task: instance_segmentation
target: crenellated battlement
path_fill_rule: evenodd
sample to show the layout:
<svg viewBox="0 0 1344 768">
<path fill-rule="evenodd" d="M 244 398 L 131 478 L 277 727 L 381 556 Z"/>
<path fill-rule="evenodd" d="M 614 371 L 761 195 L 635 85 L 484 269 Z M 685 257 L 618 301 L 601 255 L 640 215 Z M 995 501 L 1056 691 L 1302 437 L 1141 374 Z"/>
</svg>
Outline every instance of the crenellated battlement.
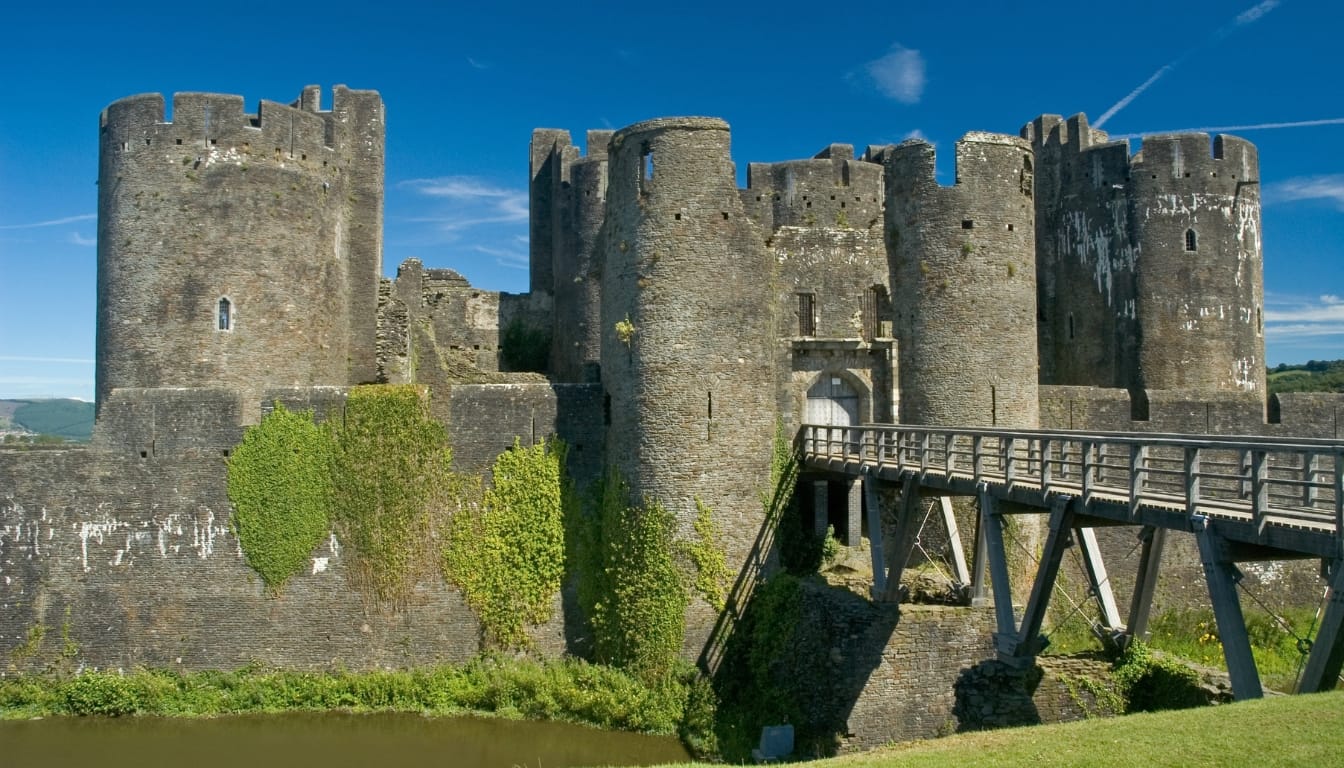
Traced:
<svg viewBox="0 0 1344 768">
<path fill-rule="evenodd" d="M 884 171 L 882 165 L 866 160 L 855 160 L 852 144 L 830 144 L 812 158 L 774 163 L 753 163 L 748 166 L 748 184 L 743 193 L 744 201 L 758 218 L 762 218 L 760 224 L 773 230 L 783 226 L 816 226 L 846 229 L 875 227 L 880 223 L 883 200 Z"/>
<path fill-rule="evenodd" d="M 381 97 L 374 91 L 358 91 L 339 86 L 334 89 L 332 110 L 320 111 L 320 87 L 309 85 L 291 105 L 262 99 L 255 113 L 246 113 L 242 96 L 226 94 L 183 92 L 173 94 L 171 117 L 162 94 L 142 94 L 115 101 L 101 112 L 100 125 L 104 151 L 127 152 L 178 146 L 197 151 L 213 148 L 243 152 L 257 159 L 266 158 L 334 161 L 347 144 L 353 144 L 362 129 L 349 125 L 349 113 L 373 109 L 380 118 L 382 111 Z"/>
<path fill-rule="evenodd" d="M 1252 143 L 1242 138 L 1221 134 L 1214 136 L 1202 133 L 1146 135 L 1140 150 L 1133 157 L 1131 163 L 1133 174 L 1146 173 L 1152 179 L 1188 180 L 1204 189 L 1210 188 L 1224 190 L 1229 193 L 1236 192 L 1243 184 L 1258 182 L 1258 151 Z"/>
</svg>

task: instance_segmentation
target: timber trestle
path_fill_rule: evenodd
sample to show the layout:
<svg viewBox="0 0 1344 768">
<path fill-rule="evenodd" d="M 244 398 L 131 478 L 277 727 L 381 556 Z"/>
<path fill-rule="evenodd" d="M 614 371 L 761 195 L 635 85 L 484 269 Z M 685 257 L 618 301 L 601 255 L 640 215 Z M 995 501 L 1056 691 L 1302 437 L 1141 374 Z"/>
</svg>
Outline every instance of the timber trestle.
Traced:
<svg viewBox="0 0 1344 768">
<path fill-rule="evenodd" d="M 899 600 L 901 575 L 919 534 L 921 496 L 938 497 L 950 538 L 960 544 L 949 497 L 972 497 L 979 503 L 973 565 L 954 567 L 955 576 L 975 604 L 987 601 L 986 572 L 996 611 L 995 647 L 1001 660 L 1028 665 L 1043 648 L 1040 632 L 1065 551 L 1077 544 L 1104 634 L 1120 644 L 1145 635 L 1167 533 L 1174 530 L 1195 536 L 1235 696 L 1240 700 L 1263 695 L 1239 601 L 1237 561 L 1319 559 L 1328 582 L 1326 605 L 1297 690 L 1304 692 L 1333 689 L 1344 664 L 1344 443 L 1321 440 L 874 425 L 847 427 L 803 425 L 798 438 L 803 466 L 862 478 L 872 545 L 875 599 Z M 1030 596 L 1020 618 L 1014 610 L 1004 523 L 1008 514 L 1048 514 L 1049 522 Z M 1118 525 L 1137 526 L 1142 548 L 1127 620 L 1122 623 L 1093 529 Z M 879 498 L 882 486 L 900 488 L 891 563 L 885 563 Z"/>
</svg>

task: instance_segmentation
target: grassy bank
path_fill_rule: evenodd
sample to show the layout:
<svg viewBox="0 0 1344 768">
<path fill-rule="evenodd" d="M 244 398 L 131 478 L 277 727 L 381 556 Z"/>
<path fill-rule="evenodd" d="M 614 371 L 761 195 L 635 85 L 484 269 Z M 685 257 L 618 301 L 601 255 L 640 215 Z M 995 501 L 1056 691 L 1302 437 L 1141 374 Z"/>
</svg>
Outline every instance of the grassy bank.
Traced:
<svg viewBox="0 0 1344 768">
<path fill-rule="evenodd" d="M 1126 768 L 1133 766 L 1235 766 L 1239 765 L 1310 766 L 1335 764 L 1344 750 L 1344 691 L 1325 694 L 1273 698 L 1221 706 L 965 734 L 935 740 L 884 747 L 873 751 L 809 763 L 816 768 L 883 768 L 890 766 L 917 768 L 969 768 L 1000 766 Z"/>
<path fill-rule="evenodd" d="M 257 671 L 181 673 L 142 669 L 130 673 L 88 672 L 75 676 L 38 675 L 0 678 L 0 718 L 11 719 L 67 715 L 136 715 L 201 716 L 305 710 L 404 711 L 443 715 L 473 712 L 509 717 L 582 723 L 609 729 L 682 736 L 684 740 L 695 740 L 696 689 L 695 677 L 690 671 L 653 687 L 624 672 L 571 659 L 549 662 L 484 659 L 459 666 L 445 666 L 409 671 L 321 672 Z"/>
</svg>

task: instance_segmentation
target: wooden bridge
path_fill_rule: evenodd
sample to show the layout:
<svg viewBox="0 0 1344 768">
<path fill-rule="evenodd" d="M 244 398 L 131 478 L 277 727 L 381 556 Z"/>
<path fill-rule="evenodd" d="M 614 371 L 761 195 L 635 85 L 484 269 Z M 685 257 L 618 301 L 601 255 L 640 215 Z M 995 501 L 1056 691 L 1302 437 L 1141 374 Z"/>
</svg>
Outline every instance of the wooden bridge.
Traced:
<svg viewBox="0 0 1344 768">
<path fill-rule="evenodd" d="M 1303 692 L 1334 689 L 1344 658 L 1344 443 L 1320 440 L 875 425 L 848 427 L 803 425 L 799 437 L 803 467 L 862 478 L 872 544 L 875 598 L 898 599 L 900 578 L 920 532 L 920 495 L 939 497 L 952 548 L 954 576 L 969 592 L 973 603 L 986 600 L 986 569 L 996 611 L 995 646 L 1002 661 L 1027 665 L 1043 647 L 1040 631 L 1065 550 L 1077 543 L 1104 630 L 1120 642 L 1144 636 L 1167 531 L 1181 531 L 1195 536 L 1235 695 L 1239 700 L 1263 695 L 1239 600 L 1237 562 L 1318 558 L 1329 584 L 1327 603 L 1297 689 Z M 1004 533 L 1005 514 L 1049 514 L 1049 527 L 1029 600 L 1019 620 L 1014 611 Z M 1121 622 L 1093 529 L 1118 525 L 1140 526 L 1143 546 L 1127 622 Z M 973 563 L 967 568 L 949 496 L 973 496 L 979 503 Z M 884 567 L 878 490 L 886 483 L 901 487 L 892 563 Z"/>
</svg>

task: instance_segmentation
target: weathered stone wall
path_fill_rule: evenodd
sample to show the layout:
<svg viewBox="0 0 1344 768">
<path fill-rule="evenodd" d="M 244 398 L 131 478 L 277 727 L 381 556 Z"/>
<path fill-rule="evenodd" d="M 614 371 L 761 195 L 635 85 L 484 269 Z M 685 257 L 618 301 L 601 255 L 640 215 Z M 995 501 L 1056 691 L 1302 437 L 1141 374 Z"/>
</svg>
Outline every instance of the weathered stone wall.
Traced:
<svg viewBox="0 0 1344 768">
<path fill-rule="evenodd" d="M 576 483 L 582 488 L 600 477 L 604 436 L 601 412 L 601 388 L 597 385 L 535 383 L 528 384 L 456 385 L 448 393 L 450 420 L 448 428 L 454 455 L 454 466 L 461 472 L 476 473 L 488 471 L 500 453 L 512 448 L 516 440 L 527 446 L 554 436 L 564 439 L 569 448 L 569 470 Z"/>
<path fill-rule="evenodd" d="M 901 399 L 899 421 L 910 424 L 1035 427 L 1038 423 L 1034 209 L 1030 185 L 1026 183 L 1031 157 L 1030 145 L 1019 138 L 973 132 L 957 143 L 957 183 L 941 188 L 935 179 L 934 146 L 922 141 L 907 141 L 887 153 L 887 220 L 895 333 L 898 343 Z"/>
<path fill-rule="evenodd" d="M 561 276 L 554 281 L 554 310 L 552 318 L 552 347 L 549 373 L 555 380 L 571 382 L 594 382 L 598 380 L 600 363 L 600 317 L 601 249 L 598 238 L 605 213 L 607 176 L 607 148 L 613 131 L 588 131 L 586 157 L 573 163 L 570 169 L 571 186 L 562 190 L 561 202 L 565 207 L 564 219 L 568 224 L 553 253 L 555 274 Z"/>
<path fill-rule="evenodd" d="M 761 232 L 744 213 L 729 152 L 729 128 L 722 121 L 704 118 L 675 118 L 640 123 L 617 132 L 610 143 L 607 211 L 601 236 L 604 249 L 602 295 L 602 379 L 606 401 L 608 461 L 629 484 L 632 498 L 661 501 L 689 535 L 699 499 L 713 510 L 724 534 L 720 542 L 735 573 L 749 558 L 764 516 L 758 496 L 770 475 L 770 447 L 774 431 L 775 331 L 770 311 L 769 262 Z M 690 610 L 687 650 L 696 655 L 716 617 L 698 600 Z"/>
<path fill-rule="evenodd" d="M 479 652 L 479 624 L 454 588 L 443 582 L 433 562 L 405 605 L 372 604 L 350 581 L 348 554 L 334 534 L 313 552 L 310 571 L 292 577 L 278 596 L 270 595 L 245 560 L 230 526 L 226 458 L 241 439 L 237 393 L 225 390 L 120 390 L 108 400 L 95 443 L 88 448 L 59 450 L 0 450 L 0 657 L 9 660 L 39 623 L 47 630 L 38 654 L 16 660 L 13 669 L 38 669 L 58 659 L 66 635 L 79 649 L 69 663 L 97 668 L 231 669 L 254 664 L 296 669 L 402 667 L 468 659 Z M 581 478 L 593 478 L 600 466 L 596 387 L 541 385 L 520 392 L 508 387 L 455 387 L 459 410 L 480 413 L 475 425 L 502 424 L 531 407 L 548 410 L 550 420 L 537 426 L 539 438 L 556 432 L 571 442 L 571 469 Z M 497 452 L 511 447 L 513 434 L 529 439 L 520 429 L 468 430 L 453 436 L 454 449 L 477 469 L 488 468 Z M 338 418 L 346 396 L 341 388 L 268 390 L 267 402 Z M 557 594 L 555 619 L 532 633 L 539 651 L 558 655 L 566 650 L 565 616 Z"/>
<path fill-rule="evenodd" d="M 100 139 L 97 375 L 96 391 L 100 406 L 116 387 L 220 386 L 238 389 L 255 402 L 264 386 L 340 384 L 373 379 L 375 305 L 381 243 L 382 105 L 376 93 L 336 88 L 333 112 L 318 112 L 313 88 L 297 108 L 263 101 L 256 116 L 244 115 L 242 97 L 185 93 L 174 96 L 172 122 L 165 122 L 164 99 L 156 93 L 114 101 L 102 114 Z M 221 300 L 228 300 L 228 328 L 220 329 Z"/>
<path fill-rule="evenodd" d="M 1242 392 L 1264 397 L 1266 377 L 1263 332 L 1263 291 L 1258 160 L 1255 146 L 1242 139 L 1219 135 L 1211 143 L 1207 134 L 1148 136 L 1132 161 L 1131 180 L 1135 220 L 1141 223 L 1138 235 L 1140 254 L 1136 311 L 1142 340 L 1137 372 L 1145 389 L 1196 389 L 1208 392 Z M 1193 249 L 1187 241 L 1188 233 L 1195 238 Z"/>
<path fill-rule="evenodd" d="M 1033 184 L 1037 225 L 1036 258 L 1040 379 L 1045 384 L 1129 387 L 1137 362 L 1137 334 L 1134 317 L 1138 248 L 1127 189 L 1129 185 L 1129 152 L 1127 142 L 1109 142 L 1106 133 L 1088 127 L 1085 115 L 1067 119 L 1045 114 L 1023 128 L 1022 135 L 1032 141 L 1035 163 Z"/>
</svg>

